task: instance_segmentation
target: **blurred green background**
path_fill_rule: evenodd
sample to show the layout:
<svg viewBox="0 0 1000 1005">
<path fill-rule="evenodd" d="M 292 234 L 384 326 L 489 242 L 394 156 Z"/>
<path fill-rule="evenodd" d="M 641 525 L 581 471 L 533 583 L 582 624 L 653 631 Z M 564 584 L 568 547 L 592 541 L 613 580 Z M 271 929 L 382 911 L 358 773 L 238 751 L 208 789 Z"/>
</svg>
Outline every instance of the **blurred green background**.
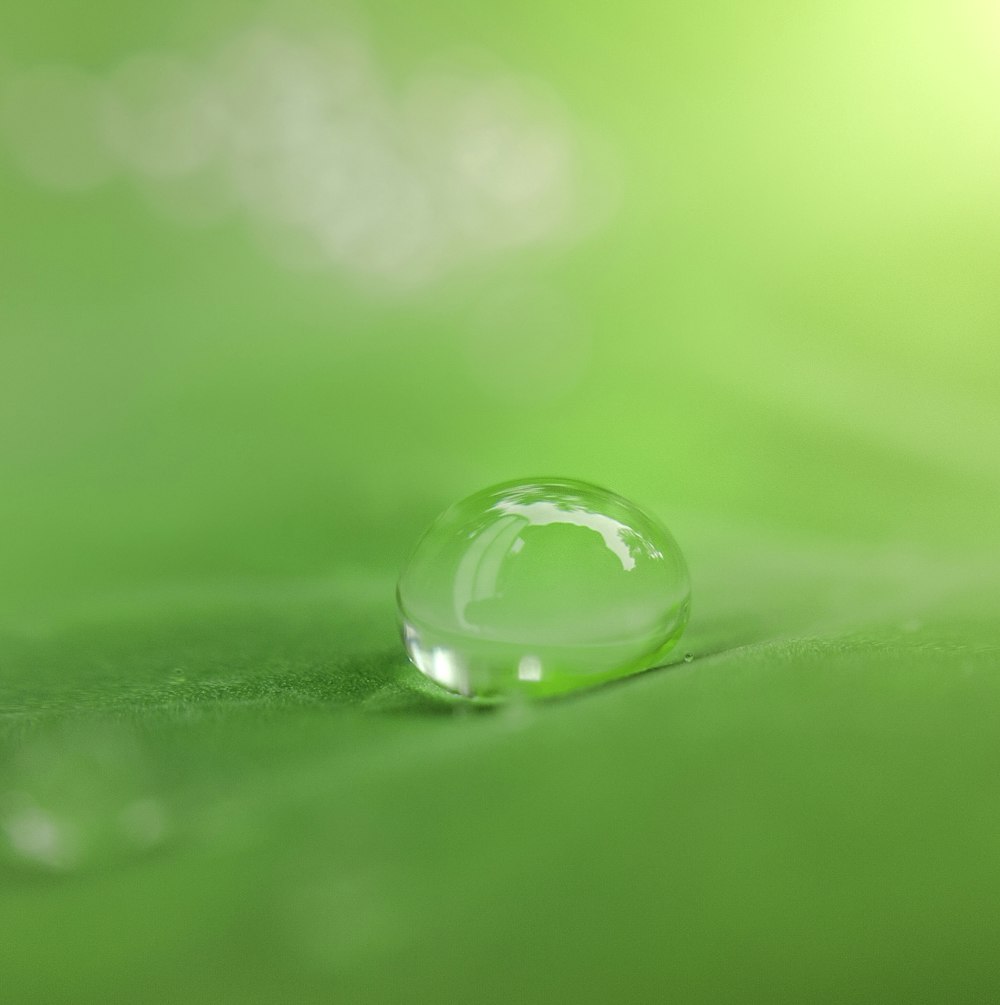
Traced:
<svg viewBox="0 0 1000 1005">
<path fill-rule="evenodd" d="M 59 1 L 0 8 L 0 998 L 39 1001 L 985 1001 L 995 995 L 999 809 L 1000 307 L 1000 13 L 989 3 L 671 4 L 396 3 L 255 5 L 229 0 L 156 7 L 103 2 L 85 9 Z M 393 581 L 417 534 L 444 505 L 492 482 L 537 473 L 585 478 L 644 502 L 670 525 L 692 567 L 695 614 L 685 642 L 695 660 L 561 703 L 475 714 L 421 683 L 394 635 Z"/>
</svg>

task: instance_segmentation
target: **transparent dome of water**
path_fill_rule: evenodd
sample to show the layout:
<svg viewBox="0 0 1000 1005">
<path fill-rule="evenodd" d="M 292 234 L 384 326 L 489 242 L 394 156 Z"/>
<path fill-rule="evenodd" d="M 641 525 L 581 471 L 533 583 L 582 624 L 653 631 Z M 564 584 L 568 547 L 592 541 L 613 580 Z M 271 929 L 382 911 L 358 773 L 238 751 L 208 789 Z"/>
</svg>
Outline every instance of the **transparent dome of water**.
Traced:
<svg viewBox="0 0 1000 1005">
<path fill-rule="evenodd" d="M 540 478 L 500 484 L 470 496 L 447 509 L 423 535 L 402 572 L 396 595 L 407 654 L 420 671 L 448 690 L 471 697 L 496 698 L 519 694 L 546 696 L 583 688 L 659 665 L 682 634 L 690 609 L 690 582 L 684 558 L 670 533 L 655 517 L 608 490 L 577 480 Z"/>
</svg>

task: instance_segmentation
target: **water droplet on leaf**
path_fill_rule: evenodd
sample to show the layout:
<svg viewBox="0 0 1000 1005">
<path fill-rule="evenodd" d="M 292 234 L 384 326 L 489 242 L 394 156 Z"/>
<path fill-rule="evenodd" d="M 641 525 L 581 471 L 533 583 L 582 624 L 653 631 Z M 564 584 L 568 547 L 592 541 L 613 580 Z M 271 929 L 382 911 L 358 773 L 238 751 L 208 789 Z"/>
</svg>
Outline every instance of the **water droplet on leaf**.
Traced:
<svg viewBox="0 0 1000 1005">
<path fill-rule="evenodd" d="M 687 568 L 675 540 L 659 521 L 622 497 L 593 485 L 569 479 L 537 479 L 496 485 L 459 502 L 442 514 L 423 536 L 400 577 L 397 596 L 404 641 L 411 661 L 426 675 L 450 691 L 478 698 L 497 698 L 516 694 L 549 695 L 580 689 L 658 665 L 683 632 L 689 615 L 690 589 Z"/>
</svg>

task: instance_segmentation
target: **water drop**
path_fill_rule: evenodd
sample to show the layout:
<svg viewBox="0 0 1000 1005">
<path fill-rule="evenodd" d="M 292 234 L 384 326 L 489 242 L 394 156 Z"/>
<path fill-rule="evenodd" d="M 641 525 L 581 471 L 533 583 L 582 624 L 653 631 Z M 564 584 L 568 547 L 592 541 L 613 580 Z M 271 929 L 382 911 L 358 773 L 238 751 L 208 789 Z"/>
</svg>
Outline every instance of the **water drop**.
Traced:
<svg viewBox="0 0 1000 1005">
<path fill-rule="evenodd" d="M 405 647 L 417 669 L 450 691 L 478 698 L 497 698 L 518 694 L 542 696 L 580 689 L 658 665 L 680 637 L 689 618 L 690 590 L 687 568 L 675 540 L 659 521 L 619 495 L 587 483 L 565 479 L 533 479 L 496 485 L 458 502 L 442 514 L 421 538 L 400 577 L 397 599 Z"/>
<path fill-rule="evenodd" d="M 694 660 L 694 656 L 692 652 L 688 652 L 684 654 L 683 659 L 685 663 L 690 663 Z"/>
</svg>

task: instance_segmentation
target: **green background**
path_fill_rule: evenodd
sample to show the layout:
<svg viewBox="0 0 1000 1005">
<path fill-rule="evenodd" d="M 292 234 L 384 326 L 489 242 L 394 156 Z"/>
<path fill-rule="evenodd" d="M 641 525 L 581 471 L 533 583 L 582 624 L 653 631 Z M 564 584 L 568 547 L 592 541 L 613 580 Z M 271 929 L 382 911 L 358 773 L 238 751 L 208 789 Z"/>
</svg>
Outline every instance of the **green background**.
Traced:
<svg viewBox="0 0 1000 1005">
<path fill-rule="evenodd" d="M 1000 570 L 1000 283 L 1000 17 L 987 3 L 652 4 L 369 2 L 350 12 L 185 1 L 177 5 L 5 4 L 0 11 L 0 214 L 0 997 L 11 1002 L 186 1001 L 984 1001 L 996 998 L 1000 807 Z M 578 216 L 606 203 L 588 226 L 457 260 L 427 280 L 397 288 L 341 268 L 279 269 L 238 210 L 201 229 L 184 227 L 151 208 L 147 190 L 125 175 L 81 192 L 59 192 L 31 172 L 9 95 L 32 67 L 64 65 L 102 80 L 134 53 L 170 50 L 196 63 L 257 21 L 302 40 L 343 18 L 370 48 L 390 96 L 451 51 L 552 94 L 578 143 Z M 672 528 L 693 572 L 694 618 L 681 646 L 696 658 L 564 701 L 478 712 L 436 691 L 407 665 L 396 636 L 392 591 L 401 562 L 428 521 L 453 499 L 505 478 L 540 474 L 586 478 L 643 502 Z"/>
</svg>

